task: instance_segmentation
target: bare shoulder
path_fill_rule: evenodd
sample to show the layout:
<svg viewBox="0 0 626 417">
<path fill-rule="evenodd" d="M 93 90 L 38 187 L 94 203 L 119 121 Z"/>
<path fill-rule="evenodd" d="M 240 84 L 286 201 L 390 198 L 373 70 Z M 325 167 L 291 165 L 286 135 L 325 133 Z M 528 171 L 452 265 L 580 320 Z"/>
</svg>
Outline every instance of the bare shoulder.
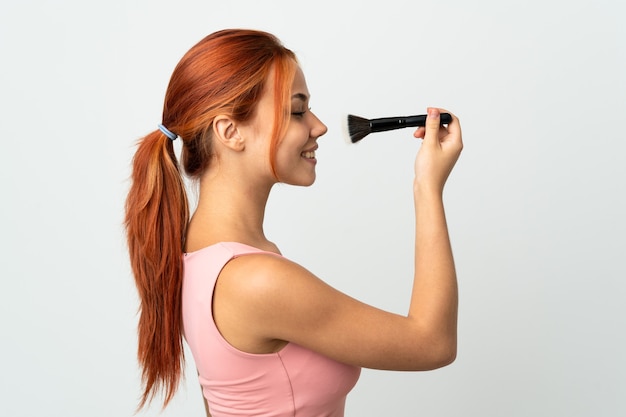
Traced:
<svg viewBox="0 0 626 417">
<path fill-rule="evenodd" d="M 225 281 L 230 285 L 237 287 L 241 287 L 240 290 L 245 291 L 253 286 L 254 290 L 271 290 L 276 286 L 281 286 L 286 283 L 301 279 L 310 280 L 318 280 L 318 278 L 304 267 L 278 254 L 265 252 L 263 253 L 255 253 L 239 256 L 229 261 L 223 269 L 220 275 L 220 280 Z"/>
<path fill-rule="evenodd" d="M 299 264 L 281 256 L 269 253 L 256 253 L 237 257 L 233 259 L 223 268 L 218 281 L 216 290 L 220 291 L 230 299 L 235 297 L 238 299 L 232 301 L 241 309 L 254 311 L 257 317 L 264 313 L 271 314 L 278 308 L 290 309 L 291 299 L 306 296 L 315 296 L 319 291 L 326 292 L 334 290 L 308 270 Z"/>
<path fill-rule="evenodd" d="M 274 329 L 274 325 L 279 326 L 275 319 L 276 315 L 292 309 L 283 301 L 292 297 L 298 297 L 301 290 L 295 289 L 293 284 L 300 280 L 317 280 L 313 275 L 297 264 L 277 254 L 267 253 L 254 253 L 237 257 L 229 261 L 222 270 L 217 281 L 213 298 L 213 312 L 214 320 L 222 336 L 232 345 L 240 350 L 250 353 L 269 353 L 279 350 L 287 343 L 288 339 L 282 339 Z"/>
<path fill-rule="evenodd" d="M 324 312 L 335 308 L 329 301 L 340 302 L 340 306 L 348 302 L 357 302 L 350 297 L 337 290 L 303 266 L 282 256 L 268 253 L 256 253 L 238 257 L 230 261 L 224 268 L 220 277 L 221 285 L 237 294 L 242 303 L 252 307 L 257 313 L 270 309 L 269 313 L 274 313 L 277 308 L 282 308 L 281 312 L 298 313 L 299 308 L 308 314 L 308 309 L 324 308 Z"/>
</svg>

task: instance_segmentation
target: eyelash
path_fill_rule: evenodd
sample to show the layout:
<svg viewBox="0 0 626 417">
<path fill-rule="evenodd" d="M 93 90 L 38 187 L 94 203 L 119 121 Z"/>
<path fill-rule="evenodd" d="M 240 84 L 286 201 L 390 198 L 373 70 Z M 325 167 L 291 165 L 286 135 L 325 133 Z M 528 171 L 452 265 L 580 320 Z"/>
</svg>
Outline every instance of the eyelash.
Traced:
<svg viewBox="0 0 626 417">
<path fill-rule="evenodd" d="M 311 108 L 308 108 L 307 110 L 300 112 L 292 112 L 291 115 L 297 117 L 303 117 L 305 113 L 311 110 Z"/>
</svg>

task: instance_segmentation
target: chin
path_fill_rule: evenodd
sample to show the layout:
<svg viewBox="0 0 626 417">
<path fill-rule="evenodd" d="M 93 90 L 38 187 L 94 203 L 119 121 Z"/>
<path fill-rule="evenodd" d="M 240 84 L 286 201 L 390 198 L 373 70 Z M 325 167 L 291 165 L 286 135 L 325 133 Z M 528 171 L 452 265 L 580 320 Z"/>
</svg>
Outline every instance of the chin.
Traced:
<svg viewBox="0 0 626 417">
<path fill-rule="evenodd" d="M 286 178 L 285 180 L 281 180 L 280 182 L 286 184 L 295 186 L 308 187 L 314 184 L 316 179 L 316 178 L 315 174 L 311 177 L 307 178 Z"/>
<path fill-rule="evenodd" d="M 312 177 L 308 179 L 304 182 L 303 181 L 302 186 L 308 187 L 314 184 L 316 180 L 316 176 L 314 172 L 312 176 Z"/>
</svg>

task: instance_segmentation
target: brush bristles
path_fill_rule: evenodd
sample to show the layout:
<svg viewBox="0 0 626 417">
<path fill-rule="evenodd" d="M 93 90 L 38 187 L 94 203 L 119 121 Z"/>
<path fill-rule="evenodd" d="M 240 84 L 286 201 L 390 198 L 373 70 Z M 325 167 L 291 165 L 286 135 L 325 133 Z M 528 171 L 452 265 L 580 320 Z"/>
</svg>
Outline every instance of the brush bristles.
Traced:
<svg viewBox="0 0 626 417">
<path fill-rule="evenodd" d="M 351 142 L 354 143 L 358 142 L 370 133 L 371 133 L 370 122 L 369 120 L 364 118 L 352 115 L 347 115 L 348 127 L 348 131 Z"/>
</svg>

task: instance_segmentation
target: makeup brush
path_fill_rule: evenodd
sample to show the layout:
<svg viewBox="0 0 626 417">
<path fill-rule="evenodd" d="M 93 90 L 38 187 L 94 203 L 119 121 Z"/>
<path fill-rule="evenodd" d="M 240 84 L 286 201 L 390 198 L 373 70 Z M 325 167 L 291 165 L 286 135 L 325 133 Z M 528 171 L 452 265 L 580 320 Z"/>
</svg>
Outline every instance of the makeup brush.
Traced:
<svg viewBox="0 0 626 417">
<path fill-rule="evenodd" d="M 426 119 L 427 115 L 420 115 L 401 117 L 391 117 L 371 119 L 366 119 L 358 116 L 348 115 L 347 117 L 349 137 L 352 143 L 356 143 L 372 132 L 379 132 L 398 129 L 408 127 L 421 127 L 425 126 Z M 450 124 L 453 117 L 448 113 L 440 113 L 440 124 Z"/>
</svg>

